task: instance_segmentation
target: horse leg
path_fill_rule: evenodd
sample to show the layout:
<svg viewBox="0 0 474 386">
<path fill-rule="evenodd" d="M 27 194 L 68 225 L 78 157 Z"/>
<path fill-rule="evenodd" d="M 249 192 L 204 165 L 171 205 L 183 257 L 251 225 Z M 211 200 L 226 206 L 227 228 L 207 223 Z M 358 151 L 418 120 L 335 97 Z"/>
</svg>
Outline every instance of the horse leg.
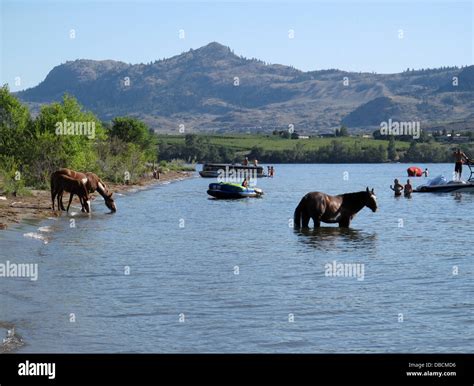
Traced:
<svg viewBox="0 0 474 386">
<path fill-rule="evenodd" d="M 304 212 L 302 214 L 302 226 L 303 228 L 307 228 L 309 227 L 310 215 Z"/>
<path fill-rule="evenodd" d="M 339 227 L 342 228 L 349 228 L 350 224 L 350 218 L 348 217 L 346 218 L 344 218 L 339 221 Z"/>
<path fill-rule="evenodd" d="M 81 204 L 81 212 L 86 212 L 85 205 L 85 200 L 82 196 L 78 196 Z"/>
<path fill-rule="evenodd" d="M 64 207 L 62 210 L 61 205 L 61 196 L 63 192 L 62 191 L 58 191 L 60 192 L 57 192 L 57 197 L 56 195 L 57 201 L 57 206 L 59 211 L 64 210 Z"/>
<path fill-rule="evenodd" d="M 51 190 L 51 194 L 52 204 L 52 208 L 53 212 L 55 210 L 55 206 L 56 192 L 52 189 Z"/>
<path fill-rule="evenodd" d="M 314 226 L 315 228 L 319 228 L 321 223 L 320 222 L 320 218 L 317 216 L 312 216 L 313 222 L 314 222 Z"/>
<path fill-rule="evenodd" d="M 87 200 L 84 197 L 80 196 L 79 197 L 81 204 L 81 212 L 85 212 L 89 213 L 89 208 L 88 206 L 86 207 Z"/>
<path fill-rule="evenodd" d="M 68 212 L 74 195 L 75 194 L 71 192 L 70 194 L 69 201 L 67 208 L 66 212 L 67 211 Z"/>
<path fill-rule="evenodd" d="M 62 191 L 60 195 L 60 200 L 61 210 L 65 211 L 66 210 L 63 204 L 63 195 L 64 191 Z"/>
</svg>

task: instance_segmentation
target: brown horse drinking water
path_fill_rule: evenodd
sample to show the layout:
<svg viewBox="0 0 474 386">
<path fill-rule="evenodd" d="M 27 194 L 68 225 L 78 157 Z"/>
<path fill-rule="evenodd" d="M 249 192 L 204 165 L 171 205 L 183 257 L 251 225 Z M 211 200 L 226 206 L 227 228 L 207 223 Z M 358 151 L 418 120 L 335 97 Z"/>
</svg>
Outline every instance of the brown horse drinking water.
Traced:
<svg viewBox="0 0 474 386">
<path fill-rule="evenodd" d="M 87 179 L 86 186 L 89 193 L 93 193 L 96 191 L 103 197 L 106 205 L 112 212 L 116 212 L 116 206 L 113 197 L 112 198 L 113 193 L 108 190 L 107 186 L 96 174 L 89 172 L 83 173 L 72 170 L 73 169 L 62 168 L 57 171 L 58 173 L 66 175 L 72 178 L 81 180 L 85 178 Z M 62 195 L 61 193 L 60 198 L 61 209 L 64 210 L 64 207 L 62 203 Z"/>
<path fill-rule="evenodd" d="M 365 206 L 369 207 L 374 213 L 377 209 L 376 197 L 373 188 L 370 192 L 368 186 L 366 191 L 345 194 L 334 196 L 319 192 L 312 192 L 308 193 L 304 196 L 295 210 L 294 215 L 294 228 L 308 228 L 310 219 L 313 219 L 315 229 L 320 226 L 320 222 L 329 223 L 339 223 L 339 227 L 348 228 L 353 217 Z"/>
<path fill-rule="evenodd" d="M 90 199 L 86 185 L 86 178 L 82 179 L 74 179 L 57 171 L 51 174 L 51 189 L 52 209 L 55 210 L 54 202 L 57 197 L 58 204 L 58 209 L 61 209 L 62 202 L 59 201 L 64 191 L 70 192 L 69 204 L 68 202 L 67 211 L 68 211 L 72 201 L 74 195 L 78 195 L 80 200 L 83 211 L 90 212 Z"/>
</svg>

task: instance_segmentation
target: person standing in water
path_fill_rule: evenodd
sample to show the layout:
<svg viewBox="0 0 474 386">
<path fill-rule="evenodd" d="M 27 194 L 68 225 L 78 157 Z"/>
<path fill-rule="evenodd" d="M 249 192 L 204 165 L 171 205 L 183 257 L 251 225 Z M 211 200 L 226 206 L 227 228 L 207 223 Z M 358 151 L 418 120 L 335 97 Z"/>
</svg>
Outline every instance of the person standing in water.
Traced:
<svg viewBox="0 0 474 386">
<path fill-rule="evenodd" d="M 390 188 L 395 192 L 394 194 L 396 197 L 401 196 L 403 189 L 404 191 L 404 186 L 399 183 L 398 179 L 396 179 L 394 180 L 394 184 L 393 188 L 391 184 Z"/>
<path fill-rule="evenodd" d="M 429 168 L 425 168 L 425 169 L 422 174 L 423 174 L 424 177 L 428 177 L 429 174 L 428 169 Z"/>
<path fill-rule="evenodd" d="M 462 173 L 462 166 L 464 162 L 465 161 L 469 162 L 469 158 L 466 156 L 464 152 L 463 153 L 459 147 L 453 154 L 455 158 L 455 171 L 454 169 L 455 175 L 455 181 L 461 181 Z"/>
<path fill-rule="evenodd" d="M 411 193 L 413 192 L 413 189 L 409 179 L 408 178 L 407 183 L 404 187 L 404 196 L 408 198 L 411 197 Z"/>
</svg>

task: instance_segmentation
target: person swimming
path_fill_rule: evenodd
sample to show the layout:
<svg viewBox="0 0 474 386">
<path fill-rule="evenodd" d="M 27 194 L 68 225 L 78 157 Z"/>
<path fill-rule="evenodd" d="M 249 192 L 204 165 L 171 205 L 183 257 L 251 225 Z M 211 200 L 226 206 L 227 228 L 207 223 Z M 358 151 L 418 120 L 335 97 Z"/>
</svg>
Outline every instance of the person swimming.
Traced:
<svg viewBox="0 0 474 386">
<path fill-rule="evenodd" d="M 394 180 L 394 184 L 393 188 L 391 184 L 390 188 L 395 192 L 394 194 L 396 197 L 401 196 L 403 189 L 404 191 L 404 186 L 399 183 L 398 179 L 396 179 Z"/>
<path fill-rule="evenodd" d="M 407 197 L 411 197 L 411 193 L 413 192 L 412 184 L 411 186 L 410 181 L 408 178 L 407 183 L 404 187 L 404 196 Z"/>
</svg>

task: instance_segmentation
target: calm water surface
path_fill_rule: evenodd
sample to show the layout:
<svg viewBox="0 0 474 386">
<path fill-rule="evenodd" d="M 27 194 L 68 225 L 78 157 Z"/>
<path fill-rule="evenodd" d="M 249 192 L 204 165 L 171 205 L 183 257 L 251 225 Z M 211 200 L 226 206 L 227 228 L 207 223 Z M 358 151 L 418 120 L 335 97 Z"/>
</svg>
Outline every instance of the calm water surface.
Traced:
<svg viewBox="0 0 474 386">
<path fill-rule="evenodd" d="M 12 322 L 27 344 L 19 351 L 28 352 L 472 352 L 474 345 L 473 271 L 474 257 L 474 194 L 419 194 L 410 199 L 394 198 L 388 187 L 396 176 L 405 181 L 406 164 L 378 165 L 277 165 L 275 178 L 258 180 L 265 193 L 264 198 L 229 201 L 209 199 L 205 191 L 211 180 L 198 177 L 117 197 L 118 213 L 110 215 L 102 201 L 95 200 L 91 218 L 78 214 L 40 222 L 31 222 L 0 233 L 0 262 L 39 263 L 39 280 L 0 278 L 0 321 Z M 375 188 L 380 209 L 375 214 L 365 207 L 353 221 L 351 230 L 342 231 L 329 224 L 318 232 L 295 232 L 289 225 L 295 207 L 306 192 L 318 190 L 333 194 L 362 190 L 367 186 Z M 325 263 L 364 263 L 364 279 L 325 276 Z M 443 173 L 450 176 L 452 165 L 420 165 L 430 169 L 432 175 Z M 425 180 L 413 178 L 414 187 Z M 75 220 L 75 228 L 70 227 L 71 219 Z M 35 239 L 38 234 L 46 240 Z"/>
</svg>

